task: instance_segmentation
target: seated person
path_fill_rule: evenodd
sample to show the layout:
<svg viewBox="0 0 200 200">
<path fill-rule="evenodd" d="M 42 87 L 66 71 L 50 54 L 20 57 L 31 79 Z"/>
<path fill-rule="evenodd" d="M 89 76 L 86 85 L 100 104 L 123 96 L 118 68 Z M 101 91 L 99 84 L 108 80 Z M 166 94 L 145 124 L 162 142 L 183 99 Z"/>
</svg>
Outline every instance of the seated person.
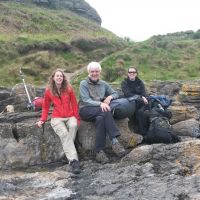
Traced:
<svg viewBox="0 0 200 200">
<path fill-rule="evenodd" d="M 120 157 L 124 155 L 125 151 L 123 147 L 119 142 L 117 138 L 120 134 L 119 130 L 116 125 L 110 108 L 110 103 L 112 99 L 118 98 L 118 94 L 111 87 L 108 83 L 100 79 L 101 67 L 99 63 L 95 62 L 91 62 L 87 67 L 88 73 L 89 74 L 87 80 L 82 80 L 80 84 L 80 100 L 79 105 L 80 109 L 79 111 L 80 115 L 83 120 L 88 121 L 95 122 L 96 134 L 95 150 L 96 152 L 96 161 L 103 164 L 108 162 L 109 160 L 107 156 L 104 151 L 106 143 L 106 135 L 108 134 L 110 141 L 111 139 L 112 149 L 116 155 Z"/>
<path fill-rule="evenodd" d="M 72 172 L 76 174 L 80 173 L 80 166 L 77 151 L 74 143 L 78 127 L 80 123 L 80 119 L 78 111 L 78 106 L 76 98 L 74 91 L 72 87 L 67 80 L 67 78 L 62 69 L 56 69 L 49 78 L 48 86 L 45 91 L 44 100 L 42 107 L 42 114 L 40 119 L 37 123 L 38 127 L 42 127 L 46 120 L 47 120 L 48 114 L 51 104 L 53 104 L 53 111 L 51 117 L 51 125 L 56 134 L 59 136 L 61 141 L 64 152 L 68 160 L 71 167 Z"/>
<path fill-rule="evenodd" d="M 136 67 L 131 66 L 128 70 L 128 73 L 127 78 L 124 79 L 121 84 L 121 88 L 123 92 L 125 97 L 129 97 L 138 96 L 138 97 L 136 100 L 136 110 L 132 117 L 130 119 L 130 126 L 134 124 L 137 124 L 138 126 L 138 133 L 142 135 L 145 135 L 148 129 L 148 118 L 145 114 L 144 109 L 145 111 L 145 105 L 149 104 L 148 103 L 148 101 L 146 97 L 147 96 L 146 94 L 145 87 L 143 82 L 138 76 L 138 71 Z"/>
</svg>

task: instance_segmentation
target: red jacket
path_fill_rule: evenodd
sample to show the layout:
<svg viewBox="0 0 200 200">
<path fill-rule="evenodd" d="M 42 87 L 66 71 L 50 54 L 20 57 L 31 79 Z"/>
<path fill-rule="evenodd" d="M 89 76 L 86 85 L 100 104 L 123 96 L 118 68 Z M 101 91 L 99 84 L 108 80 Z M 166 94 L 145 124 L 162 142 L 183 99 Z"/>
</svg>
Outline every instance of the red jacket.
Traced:
<svg viewBox="0 0 200 200">
<path fill-rule="evenodd" d="M 63 118 L 72 117 L 72 116 L 76 117 L 79 125 L 80 123 L 80 119 L 78 110 L 78 106 L 74 91 L 73 90 L 73 89 L 70 85 L 66 91 L 67 92 L 62 92 L 60 97 L 58 96 L 53 95 L 50 90 L 51 89 L 46 88 L 45 92 L 44 99 L 42 107 L 42 115 L 40 120 L 42 121 L 46 121 L 47 120 L 49 109 L 52 102 L 53 105 L 53 111 L 51 117 L 54 118 Z"/>
</svg>

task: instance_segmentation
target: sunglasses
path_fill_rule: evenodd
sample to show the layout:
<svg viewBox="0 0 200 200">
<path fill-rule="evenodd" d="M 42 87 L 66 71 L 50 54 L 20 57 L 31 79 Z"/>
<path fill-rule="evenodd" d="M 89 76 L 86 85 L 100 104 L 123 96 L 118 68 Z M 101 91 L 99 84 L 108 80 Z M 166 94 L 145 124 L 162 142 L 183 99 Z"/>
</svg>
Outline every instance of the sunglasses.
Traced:
<svg viewBox="0 0 200 200">
<path fill-rule="evenodd" d="M 134 74 L 138 72 L 135 71 L 134 71 L 127 72 L 130 74 Z"/>
</svg>

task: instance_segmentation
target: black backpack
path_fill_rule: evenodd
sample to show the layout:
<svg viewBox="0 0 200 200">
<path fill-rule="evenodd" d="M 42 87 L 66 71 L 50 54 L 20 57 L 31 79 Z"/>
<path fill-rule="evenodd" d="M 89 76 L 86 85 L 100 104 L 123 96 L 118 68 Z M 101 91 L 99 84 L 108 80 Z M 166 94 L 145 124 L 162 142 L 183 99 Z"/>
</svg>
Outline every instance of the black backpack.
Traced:
<svg viewBox="0 0 200 200">
<path fill-rule="evenodd" d="M 173 130 L 169 120 L 171 118 L 171 114 L 168 110 L 167 112 L 167 108 L 164 109 L 159 100 L 155 99 L 151 99 L 150 101 L 149 99 L 149 111 L 148 109 L 149 115 L 149 119 L 150 125 L 149 123 L 149 128 L 145 137 L 144 138 L 145 143 L 151 144 L 156 143 L 164 143 L 166 144 L 171 143 L 175 143 L 180 141 L 179 137 L 173 133 Z"/>
<path fill-rule="evenodd" d="M 113 117 L 118 120 L 120 119 L 124 119 L 125 118 L 130 117 L 134 114 L 136 106 L 135 101 L 131 100 L 129 100 L 126 98 L 120 98 L 118 99 L 112 100 L 110 104 L 111 109 L 113 114 Z"/>
</svg>

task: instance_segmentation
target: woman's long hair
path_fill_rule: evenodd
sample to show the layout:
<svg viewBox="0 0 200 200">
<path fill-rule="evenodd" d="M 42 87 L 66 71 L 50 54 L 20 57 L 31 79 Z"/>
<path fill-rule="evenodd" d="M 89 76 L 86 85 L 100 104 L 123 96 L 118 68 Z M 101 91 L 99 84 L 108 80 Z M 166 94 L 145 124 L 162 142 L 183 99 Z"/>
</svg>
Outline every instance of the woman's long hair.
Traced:
<svg viewBox="0 0 200 200">
<path fill-rule="evenodd" d="M 60 92 L 61 90 L 61 94 L 64 90 L 65 91 L 67 92 L 69 84 L 67 80 L 67 79 L 66 75 L 65 75 L 63 70 L 58 68 L 59 69 L 54 70 L 49 78 L 48 87 L 52 93 L 53 95 L 58 96 L 58 92 L 54 79 L 55 73 L 59 71 L 60 72 L 62 73 L 63 77 L 63 81 L 61 85 Z"/>
</svg>

